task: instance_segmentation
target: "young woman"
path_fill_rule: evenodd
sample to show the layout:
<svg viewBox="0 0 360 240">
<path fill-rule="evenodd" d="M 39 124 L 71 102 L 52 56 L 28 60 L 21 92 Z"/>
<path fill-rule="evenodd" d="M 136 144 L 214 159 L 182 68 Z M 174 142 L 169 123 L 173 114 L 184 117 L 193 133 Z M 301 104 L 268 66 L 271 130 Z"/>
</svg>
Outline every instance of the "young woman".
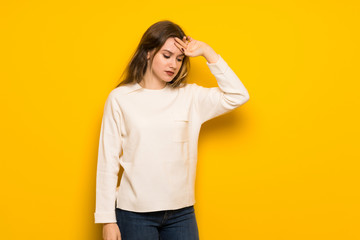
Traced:
<svg viewBox="0 0 360 240">
<path fill-rule="evenodd" d="M 167 240 L 182 239 L 187 240 L 200 239 L 194 211 L 195 197 L 194 193 L 197 158 L 197 145 L 200 128 L 204 122 L 235 109 L 249 100 L 249 94 L 240 80 L 223 59 L 207 44 L 187 36 L 177 24 L 169 21 L 161 21 L 150 26 L 144 34 L 126 70 L 126 77 L 116 88 L 111 91 L 105 103 L 99 142 L 97 171 L 95 223 L 103 223 L 103 238 L 107 240 L 136 240 Z M 186 81 L 190 65 L 189 57 L 204 56 L 207 65 L 217 81 L 219 87 L 207 88 Z M 119 187 L 117 187 L 118 174 L 120 165 L 124 168 Z"/>
</svg>

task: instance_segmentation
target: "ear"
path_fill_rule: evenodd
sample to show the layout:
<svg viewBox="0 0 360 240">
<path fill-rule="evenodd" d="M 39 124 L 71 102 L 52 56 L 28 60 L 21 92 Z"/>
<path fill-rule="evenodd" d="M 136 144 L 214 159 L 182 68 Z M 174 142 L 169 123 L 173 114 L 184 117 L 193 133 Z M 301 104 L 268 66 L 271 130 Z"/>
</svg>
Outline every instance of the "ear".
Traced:
<svg viewBox="0 0 360 240">
<path fill-rule="evenodd" d="M 149 59 L 154 55 L 155 49 L 150 50 L 152 51 L 147 51 L 147 60 L 151 60 Z"/>
<path fill-rule="evenodd" d="M 150 59 L 153 54 L 154 50 L 150 51 L 148 51 L 147 54 L 147 60 L 151 60 Z"/>
</svg>

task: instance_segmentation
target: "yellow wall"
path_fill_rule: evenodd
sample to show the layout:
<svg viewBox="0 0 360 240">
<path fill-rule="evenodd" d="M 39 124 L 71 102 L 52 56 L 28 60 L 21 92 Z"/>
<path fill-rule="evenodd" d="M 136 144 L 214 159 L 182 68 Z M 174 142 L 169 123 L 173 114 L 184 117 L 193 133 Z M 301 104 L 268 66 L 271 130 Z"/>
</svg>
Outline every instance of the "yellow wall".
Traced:
<svg viewBox="0 0 360 240">
<path fill-rule="evenodd" d="M 359 148 L 360 123 L 359 72 L 359 3 L 354 1 L 222 1 L 130 1 L 126 3 L 119 1 L 3 1 L 0 5 L 0 92 L 1 116 L 0 219 L 0 239 L 33 239 L 90 240 L 101 239 L 101 225 L 94 224 L 96 160 L 101 118 L 105 99 L 116 83 L 145 30 L 156 21 L 168 19 L 178 23 L 189 36 L 207 43 L 226 60 L 248 89 L 250 96 L 249 102 L 232 112 L 205 123 L 200 133 L 198 170 L 195 207 L 201 239 L 292 240 L 317 239 L 360 239 Z M 217 86 L 202 57 L 192 58 L 191 81 L 207 87 Z"/>
</svg>

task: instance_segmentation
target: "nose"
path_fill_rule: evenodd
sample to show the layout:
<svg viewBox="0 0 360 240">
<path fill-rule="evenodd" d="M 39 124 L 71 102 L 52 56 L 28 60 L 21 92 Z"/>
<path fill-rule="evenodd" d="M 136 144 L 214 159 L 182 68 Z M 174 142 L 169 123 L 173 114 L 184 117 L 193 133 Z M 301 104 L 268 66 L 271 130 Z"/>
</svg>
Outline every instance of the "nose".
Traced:
<svg viewBox="0 0 360 240">
<path fill-rule="evenodd" d="M 176 63 L 177 59 L 175 58 L 173 58 L 170 62 L 170 67 L 174 69 L 175 70 L 177 65 L 177 61 Z"/>
</svg>

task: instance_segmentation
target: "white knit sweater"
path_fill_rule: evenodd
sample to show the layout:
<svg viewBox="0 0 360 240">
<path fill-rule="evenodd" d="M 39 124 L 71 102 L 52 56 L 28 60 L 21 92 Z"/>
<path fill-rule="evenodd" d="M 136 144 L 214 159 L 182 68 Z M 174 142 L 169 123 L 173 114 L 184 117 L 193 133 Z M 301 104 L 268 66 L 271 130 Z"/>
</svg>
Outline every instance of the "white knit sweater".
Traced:
<svg viewBox="0 0 360 240">
<path fill-rule="evenodd" d="M 106 101 L 102 120 L 99 144 L 96 183 L 96 196 L 95 223 L 103 223 L 116 222 L 115 207 L 131 211 L 142 212 L 177 209 L 195 204 L 195 183 L 197 159 L 197 150 L 198 138 L 201 126 L 204 122 L 238 107 L 249 100 L 249 93 L 240 80 L 219 54 L 219 60 L 215 63 L 206 63 L 218 82 L 219 87 L 206 88 L 193 83 L 180 88 L 174 89 L 168 86 L 162 89 L 149 89 L 141 87 L 138 83 L 125 85 L 116 88 L 111 91 Z M 117 187 L 118 175 L 120 164 L 124 169 L 119 187 Z"/>
</svg>

